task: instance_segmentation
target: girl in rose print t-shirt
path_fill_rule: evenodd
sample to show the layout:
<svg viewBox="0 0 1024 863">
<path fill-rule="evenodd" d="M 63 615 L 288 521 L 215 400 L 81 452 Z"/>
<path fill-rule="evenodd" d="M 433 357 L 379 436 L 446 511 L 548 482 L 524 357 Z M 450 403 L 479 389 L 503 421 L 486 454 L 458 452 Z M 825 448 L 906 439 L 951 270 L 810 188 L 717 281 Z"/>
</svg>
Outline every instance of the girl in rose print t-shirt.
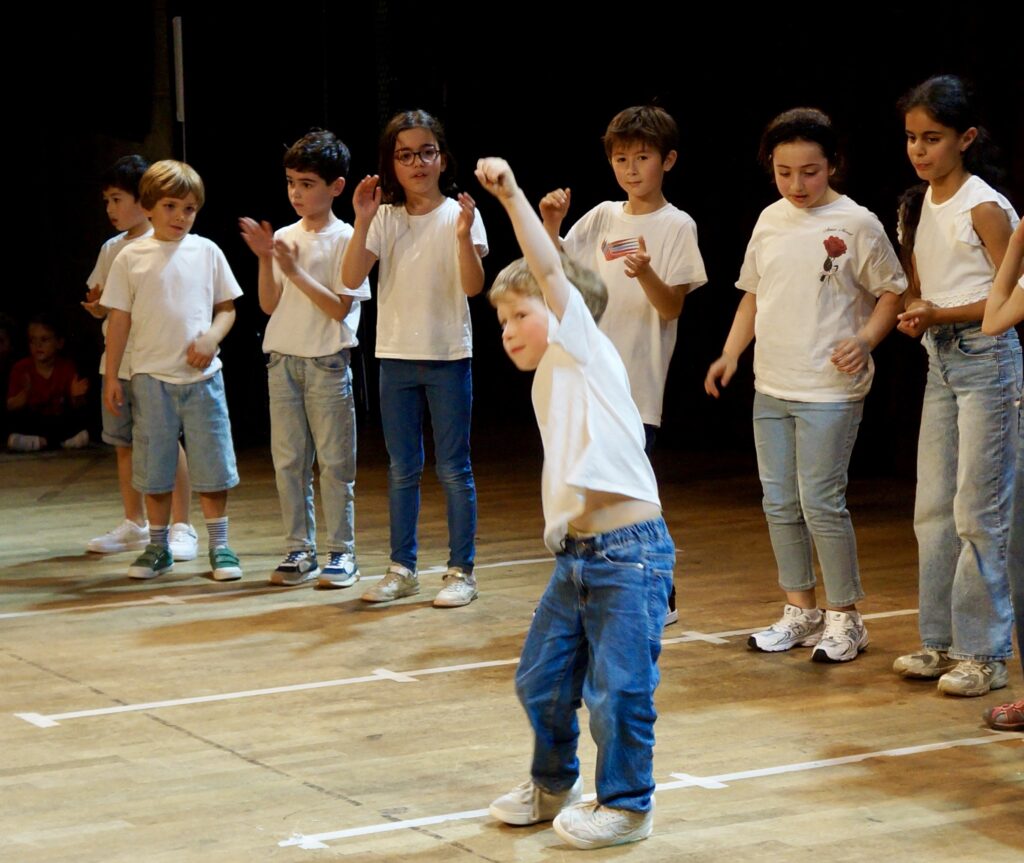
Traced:
<svg viewBox="0 0 1024 863">
<path fill-rule="evenodd" d="M 852 661 L 868 644 L 868 634 L 855 604 L 862 598 L 855 537 L 845 499 L 848 466 L 874 369 L 870 352 L 893 327 L 906 281 L 897 257 L 877 217 L 831 187 L 840 163 L 837 136 L 828 117 L 816 109 L 798 108 L 779 115 L 767 127 L 761 139 L 760 161 L 773 177 L 781 198 L 761 213 L 748 245 L 737 285 L 744 292 L 720 358 L 709 367 L 704 389 L 716 399 L 735 373 L 740 356 L 755 337 L 754 437 L 769 533 L 786 602 L 780 620 L 749 638 L 748 647 L 772 653 L 799 646 L 813 647 L 812 660 L 829 663 Z M 826 602 L 819 609 L 811 547 L 818 553 Z"/>
</svg>

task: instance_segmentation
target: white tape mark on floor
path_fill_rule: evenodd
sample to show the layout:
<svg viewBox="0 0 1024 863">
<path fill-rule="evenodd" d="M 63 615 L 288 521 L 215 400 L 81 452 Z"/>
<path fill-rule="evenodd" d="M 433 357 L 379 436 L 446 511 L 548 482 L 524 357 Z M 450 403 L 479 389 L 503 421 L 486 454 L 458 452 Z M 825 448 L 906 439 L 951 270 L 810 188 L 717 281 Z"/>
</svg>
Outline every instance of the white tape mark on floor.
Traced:
<svg viewBox="0 0 1024 863">
<path fill-rule="evenodd" d="M 958 747 L 984 745 L 1019 738 L 1024 738 L 1024 734 L 1002 734 L 973 738 L 965 738 L 944 742 L 877 751 L 837 758 L 796 763 L 705 777 L 699 777 L 683 773 L 671 773 L 678 781 L 656 784 L 656 792 L 698 787 L 711 790 L 727 788 L 727 783 L 786 773 L 798 772 L 859 762 L 874 758 L 901 757 Z M 378 824 L 307 835 L 296 834 L 278 843 L 279 847 L 298 847 L 304 849 L 325 849 L 329 841 L 371 835 L 405 829 L 480 818 L 488 815 L 488 809 L 476 809 L 400 821 L 391 821 Z M 586 795 L 592 800 L 594 795 Z"/>
<path fill-rule="evenodd" d="M 277 586 L 272 587 L 211 591 L 195 594 L 186 594 L 173 596 L 159 595 L 143 599 L 114 602 L 79 604 L 71 604 L 57 608 L 0 613 L 0 620 L 89 611 L 129 608 L 151 605 L 169 605 L 241 595 L 261 595 L 269 593 L 283 593 L 288 589 Z M 552 562 L 552 557 L 502 561 L 475 565 L 474 570 L 523 566 Z M 419 570 L 421 575 L 441 574 L 447 571 L 446 567 L 439 566 Z M 361 581 L 374 581 L 383 578 L 384 574 L 362 576 Z"/>
</svg>

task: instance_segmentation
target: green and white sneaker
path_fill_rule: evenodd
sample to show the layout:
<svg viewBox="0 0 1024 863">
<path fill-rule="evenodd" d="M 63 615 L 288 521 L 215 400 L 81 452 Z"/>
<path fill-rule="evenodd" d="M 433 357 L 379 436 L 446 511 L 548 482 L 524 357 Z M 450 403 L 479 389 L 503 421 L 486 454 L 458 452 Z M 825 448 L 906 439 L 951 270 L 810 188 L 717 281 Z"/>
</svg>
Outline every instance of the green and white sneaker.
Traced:
<svg viewBox="0 0 1024 863">
<path fill-rule="evenodd" d="M 209 550 L 209 558 L 212 570 L 212 578 L 217 581 L 228 581 L 240 579 L 243 575 L 238 556 L 228 546 L 223 546 Z"/>
<path fill-rule="evenodd" d="M 128 578 L 140 580 L 147 580 L 157 577 L 173 570 L 173 557 L 168 547 L 149 544 L 144 551 L 131 565 L 128 570 Z"/>
</svg>

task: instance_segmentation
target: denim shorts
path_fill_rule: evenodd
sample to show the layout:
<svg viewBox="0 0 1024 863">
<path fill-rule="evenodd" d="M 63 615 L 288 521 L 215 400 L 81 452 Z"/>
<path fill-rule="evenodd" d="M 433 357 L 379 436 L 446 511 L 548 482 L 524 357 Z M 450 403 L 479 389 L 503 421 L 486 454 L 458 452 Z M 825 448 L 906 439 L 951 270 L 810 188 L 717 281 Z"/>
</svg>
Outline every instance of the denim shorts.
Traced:
<svg viewBox="0 0 1024 863">
<path fill-rule="evenodd" d="M 135 416 L 132 484 L 138 490 L 147 494 L 163 494 L 173 490 L 178 456 L 178 439 L 182 431 L 189 460 L 189 470 L 193 489 L 200 493 L 224 491 L 239 483 L 224 390 L 222 374 L 219 370 L 213 377 L 189 384 L 171 384 L 142 373 L 132 377 Z"/>
<path fill-rule="evenodd" d="M 102 439 L 107 444 L 120 447 L 132 447 L 133 411 L 133 400 L 131 382 L 122 380 L 123 400 L 119 416 L 113 414 L 101 399 Z M 103 377 L 101 375 L 101 392 Z"/>
</svg>

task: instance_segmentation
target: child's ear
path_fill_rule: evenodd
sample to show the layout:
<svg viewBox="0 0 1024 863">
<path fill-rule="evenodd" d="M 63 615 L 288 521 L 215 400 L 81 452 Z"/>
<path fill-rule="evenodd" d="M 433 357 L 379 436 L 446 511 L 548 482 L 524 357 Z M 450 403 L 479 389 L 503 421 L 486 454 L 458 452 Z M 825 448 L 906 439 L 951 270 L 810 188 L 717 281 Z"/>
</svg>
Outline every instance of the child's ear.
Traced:
<svg viewBox="0 0 1024 863">
<path fill-rule="evenodd" d="M 339 196 L 345 187 L 345 177 L 339 177 L 329 185 L 329 190 L 333 197 Z"/>
<path fill-rule="evenodd" d="M 670 171 L 678 159 L 678 153 L 675 149 L 668 151 L 663 160 L 663 171 Z"/>
<path fill-rule="evenodd" d="M 977 137 L 978 131 L 976 127 L 972 126 L 963 133 L 960 138 L 960 152 L 964 153 Z"/>
</svg>

